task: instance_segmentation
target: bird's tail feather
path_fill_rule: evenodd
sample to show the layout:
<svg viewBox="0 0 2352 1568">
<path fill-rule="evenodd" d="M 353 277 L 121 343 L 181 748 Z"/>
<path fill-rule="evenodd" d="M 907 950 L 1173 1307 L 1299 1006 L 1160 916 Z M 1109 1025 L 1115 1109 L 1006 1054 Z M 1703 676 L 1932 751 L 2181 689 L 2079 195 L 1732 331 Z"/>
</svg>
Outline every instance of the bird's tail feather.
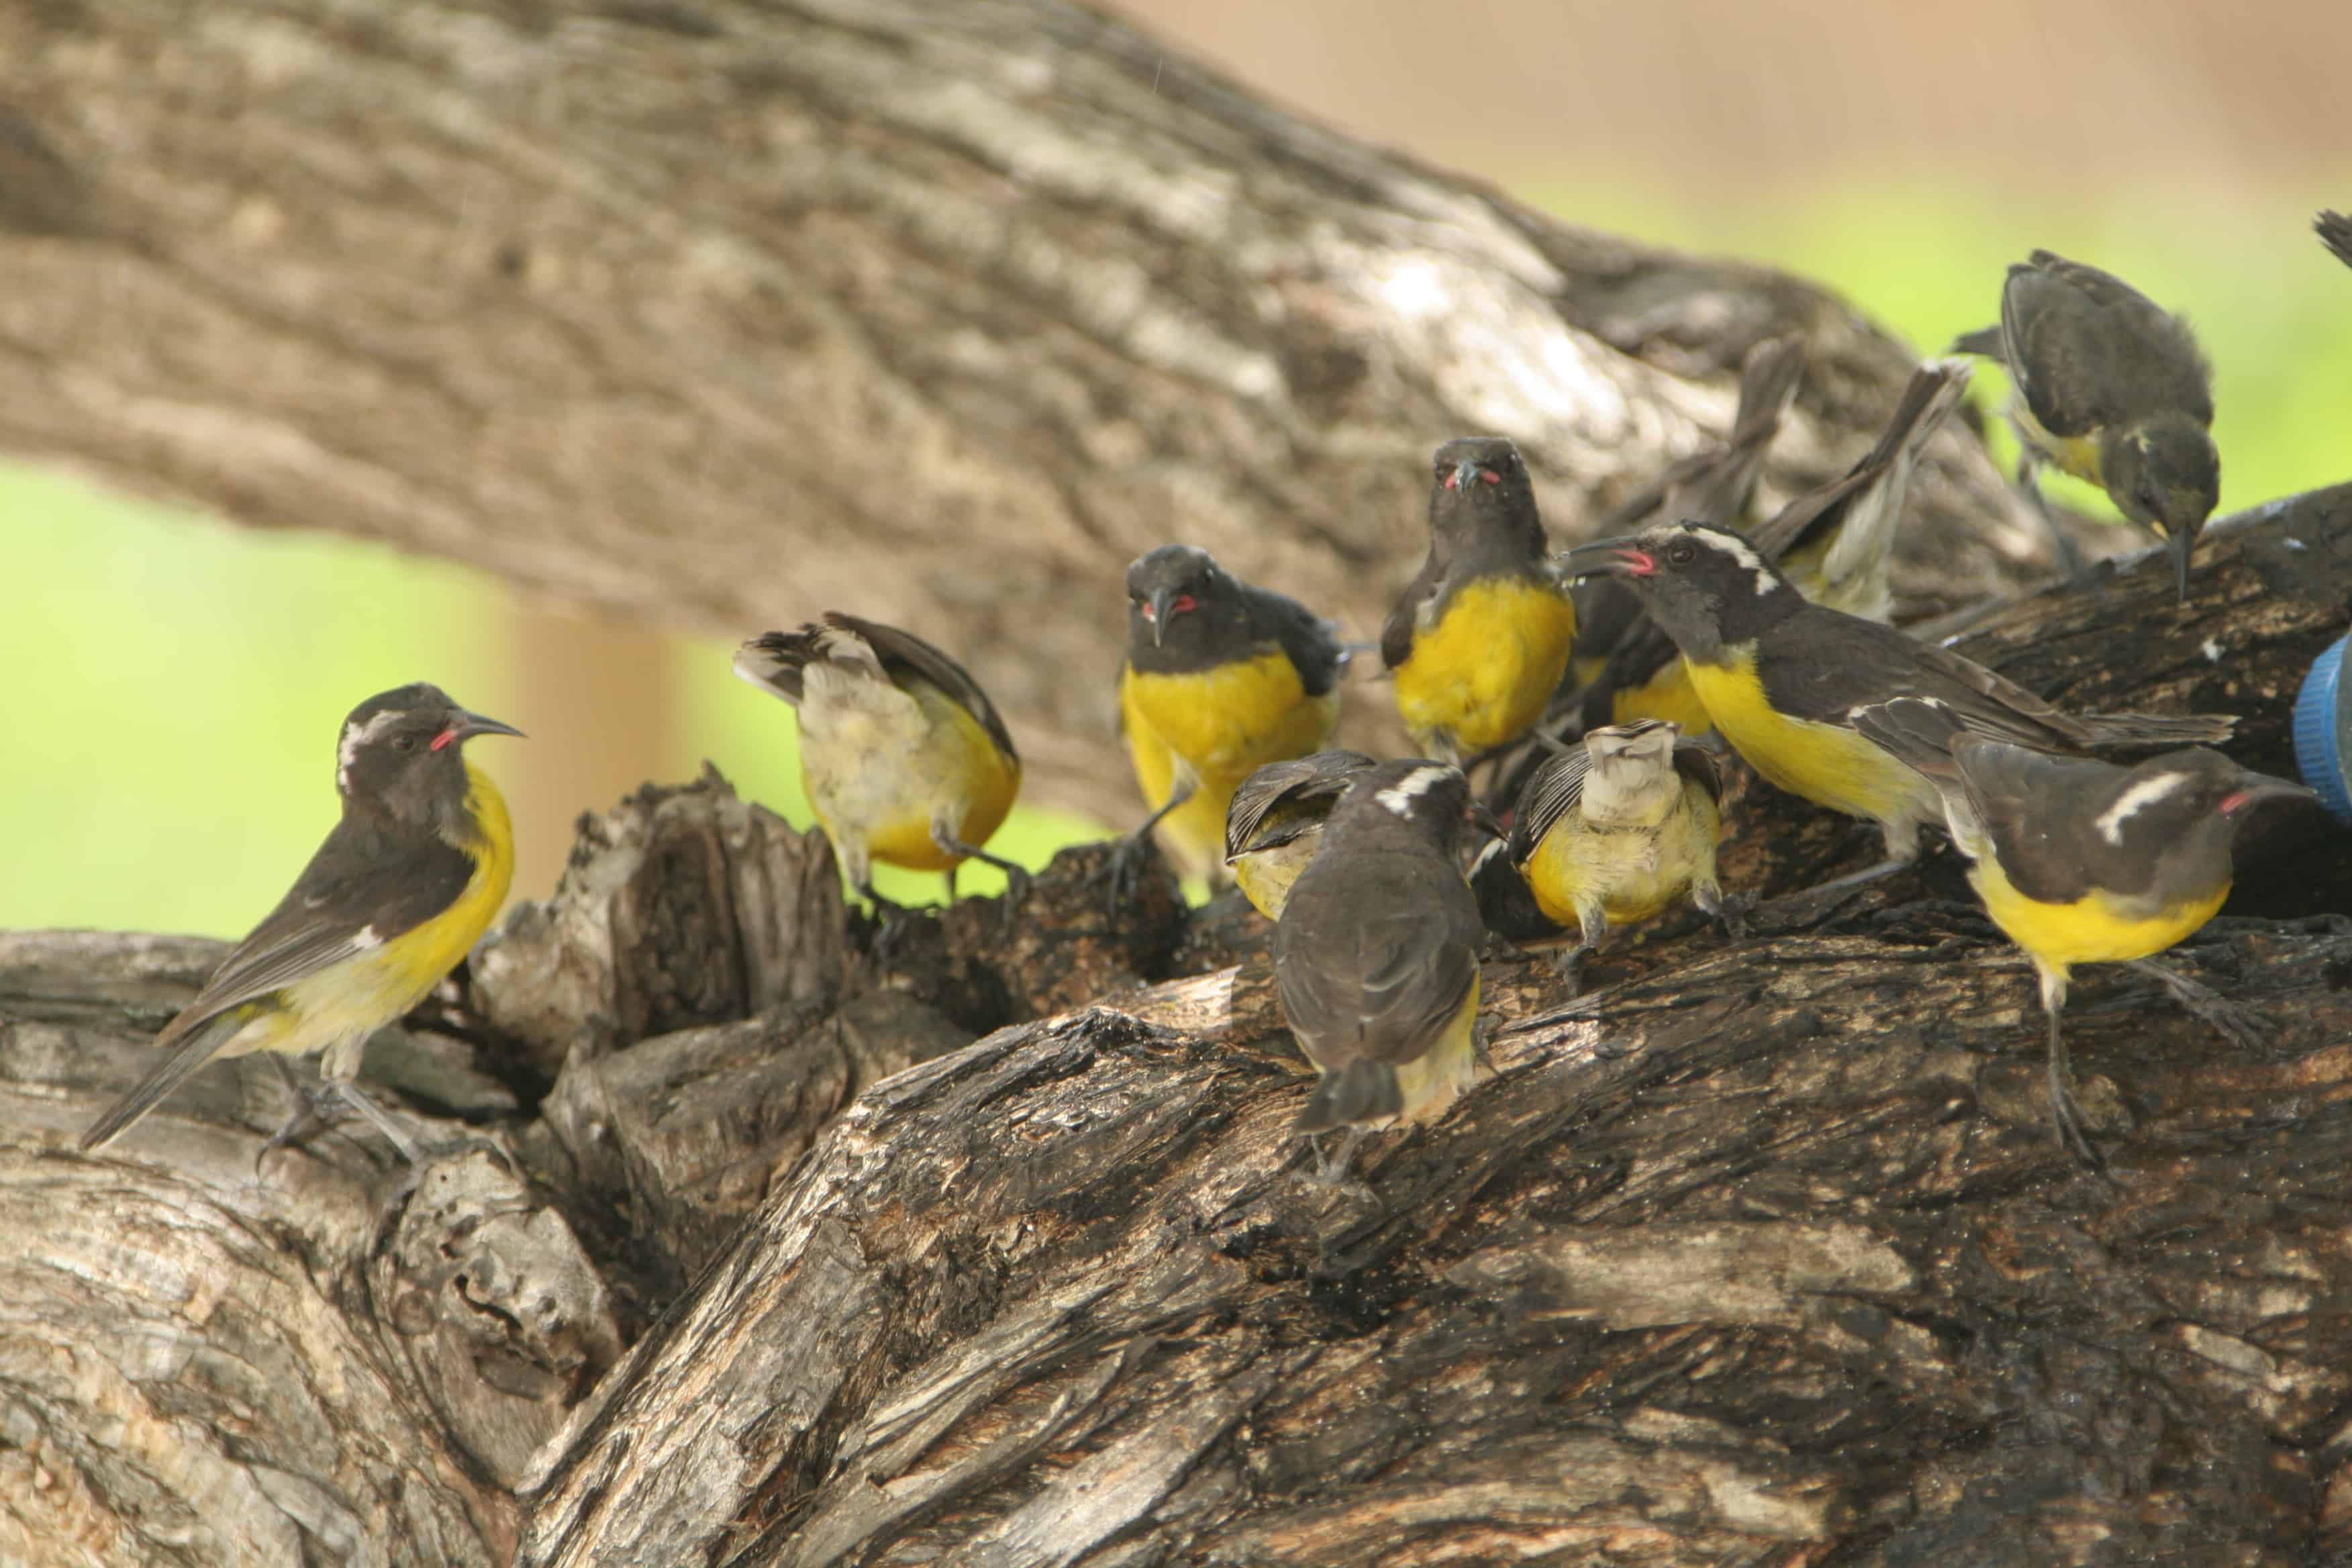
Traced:
<svg viewBox="0 0 2352 1568">
<path fill-rule="evenodd" d="M 1343 1125 L 1360 1124 L 1398 1115 L 1402 1111 L 1402 1095 L 1396 1070 L 1391 1064 L 1374 1061 L 1357 1061 L 1322 1078 L 1302 1110 L 1296 1129 L 1301 1133 L 1317 1133 Z"/>
<path fill-rule="evenodd" d="M 248 1017 L 246 1009 L 238 1008 L 207 1021 L 183 1038 L 174 1050 L 85 1131 L 79 1145 L 85 1152 L 98 1148 L 116 1137 L 153 1108 L 206 1063 Z"/>
<path fill-rule="evenodd" d="M 2124 712 L 2079 716 L 2093 746 L 2168 748 L 2192 745 L 2219 745 L 2231 739 L 2238 720 L 2235 715 L 2210 714 L 2160 715 Z"/>
</svg>

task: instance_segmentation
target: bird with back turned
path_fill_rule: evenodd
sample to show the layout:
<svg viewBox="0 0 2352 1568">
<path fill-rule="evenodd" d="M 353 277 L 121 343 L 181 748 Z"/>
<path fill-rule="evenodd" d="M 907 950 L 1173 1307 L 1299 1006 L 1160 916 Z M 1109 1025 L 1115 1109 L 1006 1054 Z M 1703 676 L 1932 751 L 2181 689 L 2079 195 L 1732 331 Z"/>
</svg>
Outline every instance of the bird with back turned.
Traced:
<svg viewBox="0 0 2352 1568">
<path fill-rule="evenodd" d="M 792 705 L 798 711 L 800 774 L 812 808 L 852 884 L 880 910 L 895 908 L 873 888 L 876 863 L 943 873 L 952 900 L 957 868 L 968 858 L 1003 870 L 1009 882 L 1008 915 L 1029 879 L 1024 868 L 983 848 L 1010 811 L 1020 788 L 1022 763 L 1009 730 L 987 695 L 959 662 L 911 633 L 838 611 L 793 631 L 767 633 L 743 643 L 732 661 L 737 676 Z"/>
</svg>

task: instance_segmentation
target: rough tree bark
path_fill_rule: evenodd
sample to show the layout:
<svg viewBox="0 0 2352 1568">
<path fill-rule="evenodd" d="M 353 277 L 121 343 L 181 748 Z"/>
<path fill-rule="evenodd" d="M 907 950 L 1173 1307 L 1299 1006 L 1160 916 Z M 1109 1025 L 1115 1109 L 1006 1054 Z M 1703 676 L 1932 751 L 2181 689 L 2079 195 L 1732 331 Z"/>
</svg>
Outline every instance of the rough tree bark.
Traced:
<svg viewBox="0 0 2352 1568">
<path fill-rule="evenodd" d="M 506 923 L 433 1009 L 377 1041 L 371 1074 L 482 1140 L 404 1175 L 373 1135 L 329 1134 L 253 1172 L 284 1092 L 266 1066 L 217 1067 L 99 1159 L 68 1151 L 217 952 L 214 944 L 62 934 L 0 942 L 0 1561 L 53 1563 L 996 1563 L 2289 1564 L 2352 1562 L 2352 923 L 2337 914 L 2352 884 L 2340 829 L 2284 821 L 2273 864 L 2178 961 L 2265 1015 L 2276 1035 L 2259 1051 L 2224 1047 L 2130 975 L 2086 972 L 2068 1016 L 2086 1101 L 2115 1161 L 2111 1185 L 2074 1171 L 2048 1133 L 2032 980 L 1937 862 L 1831 911 L 1777 898 L 1739 942 L 1695 926 L 1605 952 L 1571 1004 L 1537 959 L 1498 955 L 1486 965 L 1494 1074 L 1436 1127 L 1367 1144 L 1361 1188 L 1311 1184 L 1287 1133 L 1305 1077 L 1274 1012 L 1262 929 L 1252 915 L 1184 917 L 1161 879 L 1132 912 L 1107 919 L 1093 850 L 1068 854 L 1014 913 L 966 902 L 876 947 L 843 913 L 830 856 L 709 779 L 640 795 L 590 825 L 563 889 Z M 2281 709 L 2352 593 L 2352 486 L 2225 524 L 2184 608 L 2158 563 L 2003 608 L 1962 646 L 2085 706 L 2206 701 L 2250 715 L 2242 755 L 2281 768 Z M 1872 840 L 1755 788 L 1737 805 L 1733 883 L 1782 894 Z"/>
<path fill-rule="evenodd" d="M 1804 332 L 1813 368 L 1770 478 L 1783 490 L 1852 460 L 1895 400 L 1907 354 L 1822 290 L 1762 268 L 1679 256 L 1554 223 L 1480 185 L 1299 122 L 1110 17 L 1054 1 L 457 0 L 288 6 L 267 0 L 38 0 L 0 9 L 0 445 L 254 523 L 330 527 L 448 556 L 636 617 L 733 636 L 837 606 L 920 627 L 968 658 L 1022 737 L 1034 794 L 1114 816 L 1133 808 L 1110 739 L 1121 567 L 1152 544 L 1191 538 L 1370 635 L 1418 558 L 1428 451 L 1465 429 L 1507 432 L 1529 451 L 1553 527 L 1565 533 L 1729 418 L 1731 368 L 1760 336 Z M 1908 609 L 2017 584 L 2042 558 L 1972 440 L 1943 442 L 1906 550 Z"/>
</svg>

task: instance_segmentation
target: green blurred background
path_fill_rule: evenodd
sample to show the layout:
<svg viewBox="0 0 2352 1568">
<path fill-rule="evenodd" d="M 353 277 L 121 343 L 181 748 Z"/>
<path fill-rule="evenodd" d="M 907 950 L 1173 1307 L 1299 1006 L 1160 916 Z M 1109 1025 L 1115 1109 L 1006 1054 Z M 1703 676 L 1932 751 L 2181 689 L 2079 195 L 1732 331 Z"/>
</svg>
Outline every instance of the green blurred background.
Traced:
<svg viewBox="0 0 2352 1568">
<path fill-rule="evenodd" d="M 1915 74 L 1936 38 L 1852 35 L 1848 14 L 1776 0 L 1766 18 L 1701 0 L 1671 0 L 1635 16 L 1495 1 L 1444 15 L 1482 28 L 1539 14 L 1548 30 L 1460 75 L 1407 38 L 1381 53 L 1356 8 L 1165 4 L 1131 6 L 1164 36 L 1348 128 L 1481 173 L 1566 219 L 1685 247 L 1769 261 L 1824 281 L 1926 353 L 1992 319 L 2003 267 L 2037 244 L 2110 268 L 2191 318 L 2214 360 L 2225 512 L 2345 477 L 2339 445 L 2352 416 L 2352 278 L 2309 237 L 2315 205 L 2352 206 L 2352 149 L 2339 132 L 2315 139 L 2286 104 L 2322 45 L 2249 12 L 2244 35 L 2212 40 L 2181 21 L 2190 6 L 2045 5 L 2026 37 L 1996 6 L 1972 82 Z M 51 472 L 0 468 L 0 653 L 11 676 L 0 693 L 0 817 L 9 839 L 0 924 L 240 933 L 275 900 L 333 817 L 332 742 L 343 712 L 370 691 L 420 678 L 535 733 L 530 742 L 478 742 L 474 755 L 507 784 L 524 838 L 517 896 L 551 889 L 580 810 L 604 807 L 642 779 L 683 780 L 709 758 L 745 793 L 806 824 L 786 708 L 730 678 L 728 645 L 583 622 L 462 569 L 325 535 L 252 530 L 157 509 Z M 2035 67 L 2130 16 L 2142 30 L 2135 65 L 2093 71 L 2063 99 L 2001 53 Z M 992 847 L 1030 865 L 1101 828 L 1077 816 L 1024 809 Z M 918 900 L 938 897 L 939 879 L 885 872 L 885 893 Z M 1711 27 L 1735 14 L 1764 32 L 1704 49 Z M 1298 53 L 1299 32 L 1346 40 L 1346 56 Z M 1969 121 L 1928 112 L 1950 92 L 1976 93 Z M 1614 73 L 1598 62 L 1611 41 L 1642 68 Z M 1558 58 L 1582 94 L 1526 64 Z M 1976 395 L 1996 408 L 2006 387 L 1985 370 Z M 1394 17 L 1435 12 L 1396 0 L 1373 8 Z M 966 890 L 992 890 L 1002 879 L 971 867 Z M 2271 74 L 2244 68 L 2248 53 L 2277 55 Z M 2162 137 L 2129 115 L 2169 113 Z M 1814 47 L 1838 16 L 1843 48 Z M 1577 25 L 1606 15 L 1611 38 Z M 2084 126 L 2108 133 L 2086 152 Z"/>
</svg>

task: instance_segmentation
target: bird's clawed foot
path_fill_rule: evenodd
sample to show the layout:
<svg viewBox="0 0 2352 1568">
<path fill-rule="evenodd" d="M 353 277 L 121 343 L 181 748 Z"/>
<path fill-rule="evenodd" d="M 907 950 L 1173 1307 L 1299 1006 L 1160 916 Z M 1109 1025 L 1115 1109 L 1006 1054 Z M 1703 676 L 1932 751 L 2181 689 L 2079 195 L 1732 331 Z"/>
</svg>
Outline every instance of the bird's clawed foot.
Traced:
<svg viewBox="0 0 2352 1568">
<path fill-rule="evenodd" d="M 2258 1010 L 2236 1002 L 2154 960 L 2133 961 L 2130 967 L 2159 982 L 2185 1010 L 2242 1048 L 2261 1049 L 2271 1044 L 2273 1031 L 2267 1017 Z"/>
</svg>

